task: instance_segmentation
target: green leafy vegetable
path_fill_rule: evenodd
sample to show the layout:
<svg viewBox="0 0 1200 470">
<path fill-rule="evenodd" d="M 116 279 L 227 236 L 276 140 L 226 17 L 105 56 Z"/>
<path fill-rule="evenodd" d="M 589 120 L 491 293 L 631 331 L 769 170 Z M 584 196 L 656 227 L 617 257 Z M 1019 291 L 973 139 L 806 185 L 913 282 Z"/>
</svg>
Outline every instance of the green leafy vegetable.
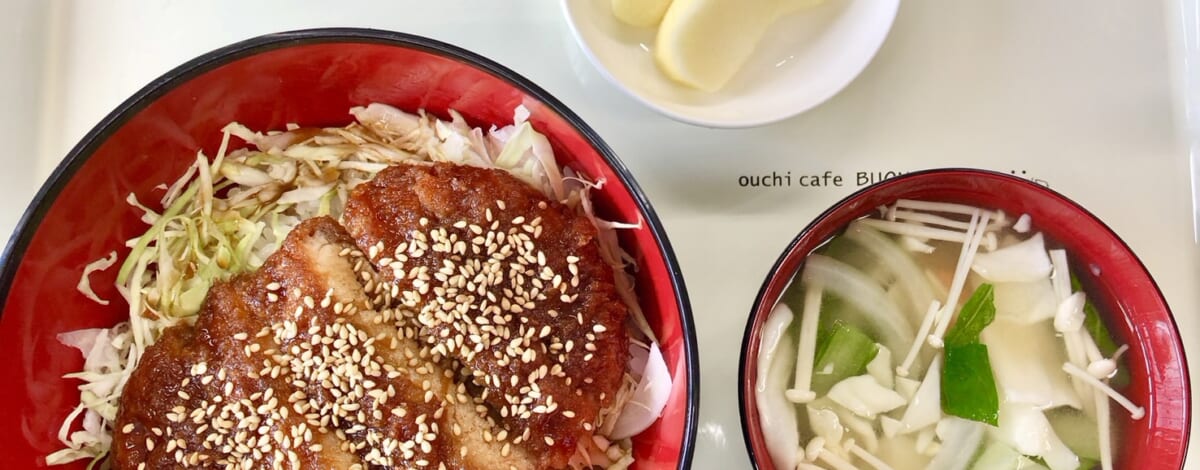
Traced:
<svg viewBox="0 0 1200 470">
<path fill-rule="evenodd" d="M 982 284 L 974 292 L 961 310 L 955 323 L 945 334 L 943 377 L 941 383 L 941 398 L 943 413 L 996 426 L 998 418 L 998 395 L 986 345 L 979 343 L 980 333 L 995 319 L 994 290 L 992 284 Z"/>
<path fill-rule="evenodd" d="M 982 284 L 974 292 L 961 310 L 955 323 L 947 332 L 944 338 L 946 347 L 953 345 L 957 346 L 979 343 L 979 336 L 983 329 L 994 320 L 996 312 L 994 301 L 994 287 L 990 284 Z"/>
<path fill-rule="evenodd" d="M 1104 323 L 1092 301 L 1089 297 L 1084 306 L 1085 317 L 1083 326 L 1095 342 L 1101 353 L 1106 357 L 1111 357 L 1119 347 Z M 1108 381 L 1114 388 L 1121 388 L 1129 383 L 1129 377 L 1127 369 L 1118 362 L 1117 373 Z M 1083 291 L 1079 278 L 1072 274 L 1071 279 L 1072 291 Z"/>
<path fill-rule="evenodd" d="M 1098 348 L 1104 356 L 1109 357 L 1118 349 L 1118 346 L 1112 337 L 1091 300 L 1089 298 L 1084 307 L 1085 317 L 1084 326 L 1095 342 Z M 1077 292 L 1083 290 L 1080 282 L 1076 276 L 1072 275 L 1071 280 L 1071 284 L 1072 290 Z"/>
<path fill-rule="evenodd" d="M 998 395 L 987 352 L 987 346 L 979 343 L 946 344 L 944 351 L 945 355 L 943 377 L 941 384 L 941 398 L 943 413 L 996 426 L 998 425 Z"/>
<path fill-rule="evenodd" d="M 824 395 L 835 384 L 846 378 L 862 374 L 868 364 L 878 352 L 878 348 L 874 340 L 852 325 L 836 320 L 830 329 L 824 331 L 818 336 L 816 358 L 812 383 L 813 390 L 819 395 Z"/>
</svg>

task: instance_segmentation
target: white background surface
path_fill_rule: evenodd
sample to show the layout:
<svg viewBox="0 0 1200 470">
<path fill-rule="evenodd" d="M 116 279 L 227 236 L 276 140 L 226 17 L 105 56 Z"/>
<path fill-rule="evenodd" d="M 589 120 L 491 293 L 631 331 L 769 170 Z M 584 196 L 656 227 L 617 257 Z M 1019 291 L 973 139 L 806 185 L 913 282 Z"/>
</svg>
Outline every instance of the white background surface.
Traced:
<svg viewBox="0 0 1200 470">
<path fill-rule="evenodd" d="M 645 109 L 601 79 L 571 40 L 555 2 L 412 1 L 113 2 L 8 0 L 0 24 L 0 142 L 0 234 L 9 232 L 34 191 L 73 144 L 114 106 L 158 75 L 195 56 L 229 43 L 268 32 L 320 26 L 367 26 L 409 32 L 444 40 L 488 56 L 532 79 L 574 109 L 604 137 L 637 177 L 667 227 L 689 286 L 700 343 L 703 387 L 695 467 L 702 469 L 747 468 L 736 403 L 737 358 L 747 313 L 768 268 L 791 238 L 822 209 L 854 190 L 855 173 L 961 165 L 1019 172 L 1044 180 L 1098 214 L 1138 252 L 1168 298 L 1191 353 L 1200 352 L 1200 253 L 1193 230 L 1192 159 L 1200 118 L 1188 119 L 1188 101 L 1200 105 L 1200 39 L 1195 2 L 1102 0 L 919 0 L 903 3 L 894 29 L 873 64 L 838 97 L 797 118 L 753 130 L 717 131 L 676 123 Z M 736 176 L 774 171 L 802 174 L 831 171 L 847 178 L 845 188 L 739 189 Z"/>
</svg>

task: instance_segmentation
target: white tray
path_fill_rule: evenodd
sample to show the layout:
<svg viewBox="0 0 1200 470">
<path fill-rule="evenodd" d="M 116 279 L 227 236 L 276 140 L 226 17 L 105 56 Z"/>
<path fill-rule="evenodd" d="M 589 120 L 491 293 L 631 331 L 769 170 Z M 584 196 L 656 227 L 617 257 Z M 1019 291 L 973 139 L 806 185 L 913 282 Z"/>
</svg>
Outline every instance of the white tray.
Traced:
<svg viewBox="0 0 1200 470">
<path fill-rule="evenodd" d="M 1196 1 L 1136 2 L 1109 0 L 912 1 L 903 3 L 895 27 L 873 64 L 839 96 L 798 118 L 755 130 L 719 131 L 679 124 L 638 105 L 601 78 L 572 42 L 555 2 L 404 1 L 218 2 L 21 2 L 20 15 L 45 27 L 24 32 L 43 53 L 32 55 L 23 47 L 3 60 L 5 93 L 41 97 L 4 110 L 2 125 L 32 114 L 38 118 L 7 131 L 12 140 L 40 134 L 37 164 L 14 168 L 40 182 L 79 137 L 119 102 L 159 74 L 203 52 L 262 33 L 318 26 L 364 26 L 416 33 L 451 42 L 493 58 L 542 85 L 584 117 L 620 155 L 646 191 L 669 232 L 690 289 L 701 353 L 702 403 L 694 467 L 700 469 L 749 468 L 737 415 L 737 363 L 743 328 L 752 301 L 766 273 L 787 242 L 818 212 L 859 187 L 859 175 L 947 166 L 985 167 L 1040 179 L 1089 208 L 1123 236 L 1153 273 L 1174 311 L 1195 365 L 1200 347 L 1200 253 L 1194 228 L 1196 210 L 1191 187 L 1197 170 L 1190 149 L 1199 149 L 1200 119 L 1188 124 L 1186 109 L 1200 113 L 1200 48 Z M 840 187 L 741 188 L 737 176 L 775 172 L 842 175 Z M 0 208 L 0 230 L 7 231 L 34 187 L 0 185 L 6 201 L 19 201 Z M 42 72 L 11 72 L 12 62 Z"/>
</svg>

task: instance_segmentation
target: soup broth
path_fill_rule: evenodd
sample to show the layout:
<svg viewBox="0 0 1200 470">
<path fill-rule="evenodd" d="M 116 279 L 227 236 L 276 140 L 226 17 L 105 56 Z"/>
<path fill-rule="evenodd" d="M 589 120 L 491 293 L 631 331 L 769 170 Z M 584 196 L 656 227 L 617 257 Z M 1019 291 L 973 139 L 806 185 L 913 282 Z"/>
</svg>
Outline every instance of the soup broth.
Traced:
<svg viewBox="0 0 1200 470">
<path fill-rule="evenodd" d="M 874 216 L 857 220 L 809 256 L 765 322 L 759 352 L 755 400 L 771 460 L 779 469 L 1040 469 L 1112 468 L 1114 443 L 1121 438 L 1112 423 L 1115 412 L 1140 420 L 1145 411 L 1118 393 L 1129 379 L 1119 363 L 1125 348 L 1115 341 L 1069 267 L 1069 253 L 1053 247 L 1027 216 L 1012 217 L 999 211 L 946 203 L 900 200 Z"/>
</svg>

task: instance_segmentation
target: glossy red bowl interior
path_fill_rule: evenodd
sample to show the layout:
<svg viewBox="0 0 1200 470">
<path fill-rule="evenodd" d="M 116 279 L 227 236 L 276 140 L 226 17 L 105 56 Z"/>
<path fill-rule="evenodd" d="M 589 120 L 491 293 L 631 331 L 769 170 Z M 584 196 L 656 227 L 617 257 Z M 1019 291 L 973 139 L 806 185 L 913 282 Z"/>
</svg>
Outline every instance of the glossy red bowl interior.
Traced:
<svg viewBox="0 0 1200 470">
<path fill-rule="evenodd" d="M 594 193 L 599 213 L 612 220 L 644 221 L 644 229 L 621 231 L 621 244 L 636 257 L 639 299 L 659 339 L 674 382 L 669 404 L 657 424 L 633 439 L 638 468 L 686 468 L 691 458 L 695 431 L 698 382 L 694 331 L 681 273 L 659 221 L 635 181 L 606 144 L 581 119 L 536 85 L 488 59 L 443 43 L 398 33 L 356 29 L 323 29 L 276 34 L 256 38 L 208 53 L 160 77 L 118 107 L 76 146 L 38 194 L 9 243 L 0 266 L 0 375 L 11 382 L 0 390 L 3 411 L 0 415 L 0 468 L 28 468 L 44 465 L 43 456 L 60 448 L 56 435 L 60 422 L 78 401 L 77 382 L 60 377 L 83 366 L 79 353 L 58 343 L 57 333 L 89 327 L 108 327 L 127 317 L 127 307 L 118 300 L 106 308 L 81 297 L 75 290 L 83 266 L 115 249 L 125 254 L 123 242 L 146 229 L 124 200 L 131 191 L 143 201 L 156 201 L 162 194 L 153 187 L 177 179 L 201 149 L 213 156 L 226 123 L 236 120 L 255 129 L 282 129 L 286 124 L 343 125 L 350 122 L 349 107 L 376 101 L 412 111 L 422 108 L 445 118 L 453 108 L 475 125 L 511 124 L 514 107 L 523 104 L 531 113 L 530 122 L 550 139 L 560 163 L 608 184 Z M 116 269 L 91 277 L 101 298 L 120 299 L 112 285 Z"/>
<path fill-rule="evenodd" d="M 739 394 L 744 437 L 753 462 L 758 469 L 774 470 L 762 436 L 754 394 L 761 327 L 793 275 L 800 270 L 807 255 L 855 219 L 873 213 L 877 207 L 904 198 L 962 203 L 1002 210 L 1011 215 L 1030 214 L 1035 228 L 1066 248 L 1075 271 L 1089 292 L 1089 298 L 1108 314 L 1105 321 L 1112 334 L 1131 347 L 1124 357 L 1132 379 L 1124 394 L 1146 408 L 1146 417 L 1134 422 L 1126 412 L 1113 412 L 1114 423 L 1122 431 L 1122 440 L 1116 443 L 1116 467 L 1161 470 L 1181 468 L 1186 454 L 1190 424 L 1190 389 L 1187 365 L 1179 333 L 1168 306 L 1149 273 L 1127 245 L 1099 219 L 1061 194 L 1026 180 L 999 173 L 978 170 L 950 169 L 915 173 L 888 180 L 861 190 L 836 204 L 807 226 L 778 259 L 760 290 L 748 322 L 742 350 Z"/>
</svg>

